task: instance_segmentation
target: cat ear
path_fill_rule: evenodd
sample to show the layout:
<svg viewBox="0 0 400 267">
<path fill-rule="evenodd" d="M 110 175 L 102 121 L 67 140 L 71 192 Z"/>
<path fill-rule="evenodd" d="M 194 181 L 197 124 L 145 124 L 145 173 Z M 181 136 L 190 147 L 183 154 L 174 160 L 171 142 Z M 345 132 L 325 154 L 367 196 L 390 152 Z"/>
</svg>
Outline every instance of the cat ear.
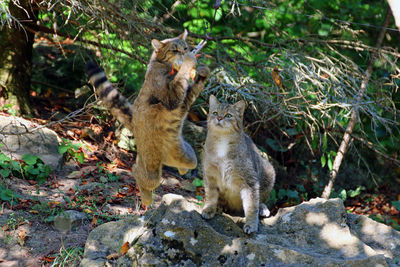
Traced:
<svg viewBox="0 0 400 267">
<path fill-rule="evenodd" d="M 209 104 L 210 110 L 214 108 L 218 103 L 219 105 L 219 102 L 217 98 L 213 95 L 210 95 L 209 100 Z"/>
<path fill-rule="evenodd" d="M 151 42 L 154 49 L 156 53 L 164 46 L 164 45 L 165 44 L 160 41 L 156 39 L 153 39 Z"/>
<path fill-rule="evenodd" d="M 241 116 L 243 116 L 245 109 L 246 104 L 244 100 L 240 100 L 240 101 L 234 104 L 234 106 L 236 109 L 237 110 L 238 110 Z"/>
<path fill-rule="evenodd" d="M 177 39 L 186 40 L 186 38 L 188 34 L 187 30 L 185 29 L 183 33 L 177 37 L 179 38 Z"/>
</svg>

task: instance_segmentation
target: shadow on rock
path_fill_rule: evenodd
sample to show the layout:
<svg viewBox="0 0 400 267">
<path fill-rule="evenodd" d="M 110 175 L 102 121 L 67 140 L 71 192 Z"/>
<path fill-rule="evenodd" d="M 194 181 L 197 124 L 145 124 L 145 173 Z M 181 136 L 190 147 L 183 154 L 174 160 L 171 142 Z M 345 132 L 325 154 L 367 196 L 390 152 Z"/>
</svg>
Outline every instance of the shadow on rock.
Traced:
<svg viewBox="0 0 400 267">
<path fill-rule="evenodd" d="M 259 232 L 250 236 L 244 234 L 240 225 L 240 219 L 223 214 L 208 221 L 201 219 L 201 207 L 194 203 L 189 202 L 180 195 L 166 194 L 160 207 L 139 218 L 132 218 L 104 224 L 93 230 L 88 237 L 81 266 L 225 266 L 364 266 L 394 266 L 394 260 L 400 253 L 400 234 L 389 228 L 382 230 L 387 234 L 378 241 L 371 235 L 369 240 L 367 231 L 362 229 L 363 220 L 347 219 L 342 201 L 338 199 L 314 199 L 293 207 L 281 209 L 275 216 L 262 220 Z M 125 242 L 129 242 L 130 248 L 126 254 L 113 260 L 107 260 L 107 256 L 118 251 Z M 385 228 L 381 224 L 368 221 L 370 227 Z"/>
</svg>

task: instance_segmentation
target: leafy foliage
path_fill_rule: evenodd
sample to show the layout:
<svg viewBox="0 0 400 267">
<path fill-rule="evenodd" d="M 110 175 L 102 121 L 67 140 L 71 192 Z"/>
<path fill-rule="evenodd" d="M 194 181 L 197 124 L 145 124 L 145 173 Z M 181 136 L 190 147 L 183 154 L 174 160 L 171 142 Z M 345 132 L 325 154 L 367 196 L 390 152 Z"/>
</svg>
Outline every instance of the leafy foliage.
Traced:
<svg viewBox="0 0 400 267">
<path fill-rule="evenodd" d="M 0 183 L 0 200 L 5 202 L 9 202 L 11 204 L 15 204 L 18 202 L 18 198 L 22 197 L 17 193 L 15 192 L 11 189 L 7 187 L 5 183 Z"/>
<path fill-rule="evenodd" d="M 59 147 L 58 150 L 58 151 L 61 155 L 65 154 L 70 158 L 71 158 L 75 160 L 81 164 L 83 164 L 84 160 L 84 154 L 82 149 L 83 145 L 79 143 L 74 143 L 68 139 L 62 138 L 62 142 Z"/>
<path fill-rule="evenodd" d="M 26 154 L 23 155 L 21 160 L 12 160 L 7 156 L 4 153 L 0 152 L 0 177 L 7 178 L 13 175 L 19 177 L 27 179 L 32 179 L 42 183 L 47 179 L 51 171 L 51 167 L 47 165 L 37 156 Z"/>
</svg>

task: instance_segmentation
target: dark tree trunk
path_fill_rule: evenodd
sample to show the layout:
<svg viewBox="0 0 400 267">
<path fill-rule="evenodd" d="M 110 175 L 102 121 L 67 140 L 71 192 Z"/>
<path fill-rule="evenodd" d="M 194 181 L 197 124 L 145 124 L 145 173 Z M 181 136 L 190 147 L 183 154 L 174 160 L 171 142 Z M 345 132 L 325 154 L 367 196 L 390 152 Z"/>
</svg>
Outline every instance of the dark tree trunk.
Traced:
<svg viewBox="0 0 400 267">
<path fill-rule="evenodd" d="M 31 69 L 32 51 L 34 39 L 34 33 L 28 30 L 26 26 L 34 25 L 37 19 L 38 8 L 34 3 L 36 1 L 24 0 L 19 2 L 20 6 L 17 6 L 10 0 L 9 8 L 11 15 L 19 21 L 17 22 L 13 21 L 13 25 L 5 25 L 0 33 L 0 106 L 6 103 L 9 103 L 16 107 L 23 114 L 32 114 L 29 98 L 29 94 L 31 83 Z"/>
</svg>

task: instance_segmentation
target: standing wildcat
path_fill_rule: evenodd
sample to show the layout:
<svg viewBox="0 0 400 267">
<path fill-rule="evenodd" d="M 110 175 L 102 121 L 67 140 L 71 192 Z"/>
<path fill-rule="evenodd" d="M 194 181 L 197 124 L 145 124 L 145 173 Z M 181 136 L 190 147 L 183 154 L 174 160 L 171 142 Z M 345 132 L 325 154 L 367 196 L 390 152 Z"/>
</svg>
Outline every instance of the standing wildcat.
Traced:
<svg viewBox="0 0 400 267">
<path fill-rule="evenodd" d="M 95 86 L 97 94 L 115 117 L 127 128 L 133 133 L 137 147 L 137 153 L 136 164 L 132 170 L 140 191 L 142 202 L 145 206 L 150 206 L 152 202 L 152 191 L 158 187 L 161 181 L 161 174 L 162 164 L 178 168 L 180 174 L 184 174 L 190 169 L 194 169 L 198 163 L 193 149 L 183 138 L 181 134 L 183 122 L 191 105 L 203 89 L 205 81 L 209 74 L 208 66 L 198 66 L 197 71 L 197 76 L 190 85 L 190 77 L 196 65 L 196 57 L 189 51 L 189 47 L 186 42 L 187 30 L 177 37 L 160 41 L 153 39 L 152 44 L 154 50 L 148 64 L 144 82 L 138 96 L 132 106 L 111 84 L 107 79 L 102 69 L 93 64 L 88 64 L 87 69 L 89 76 L 89 81 Z"/>
<path fill-rule="evenodd" d="M 243 100 L 233 105 L 219 103 L 215 96 L 211 95 L 209 100 L 208 129 L 203 155 L 204 176 L 206 200 L 202 213 L 202 218 L 209 219 L 215 216 L 218 203 L 232 211 L 244 211 L 246 222 L 244 226 L 244 232 L 249 233 L 258 231 L 258 215 L 269 216 L 269 211 L 264 202 L 272 189 L 275 181 L 275 172 L 273 167 L 267 159 L 262 158 L 258 149 L 249 136 L 244 133 L 243 126 L 243 116 L 245 108 L 245 104 Z"/>
</svg>

